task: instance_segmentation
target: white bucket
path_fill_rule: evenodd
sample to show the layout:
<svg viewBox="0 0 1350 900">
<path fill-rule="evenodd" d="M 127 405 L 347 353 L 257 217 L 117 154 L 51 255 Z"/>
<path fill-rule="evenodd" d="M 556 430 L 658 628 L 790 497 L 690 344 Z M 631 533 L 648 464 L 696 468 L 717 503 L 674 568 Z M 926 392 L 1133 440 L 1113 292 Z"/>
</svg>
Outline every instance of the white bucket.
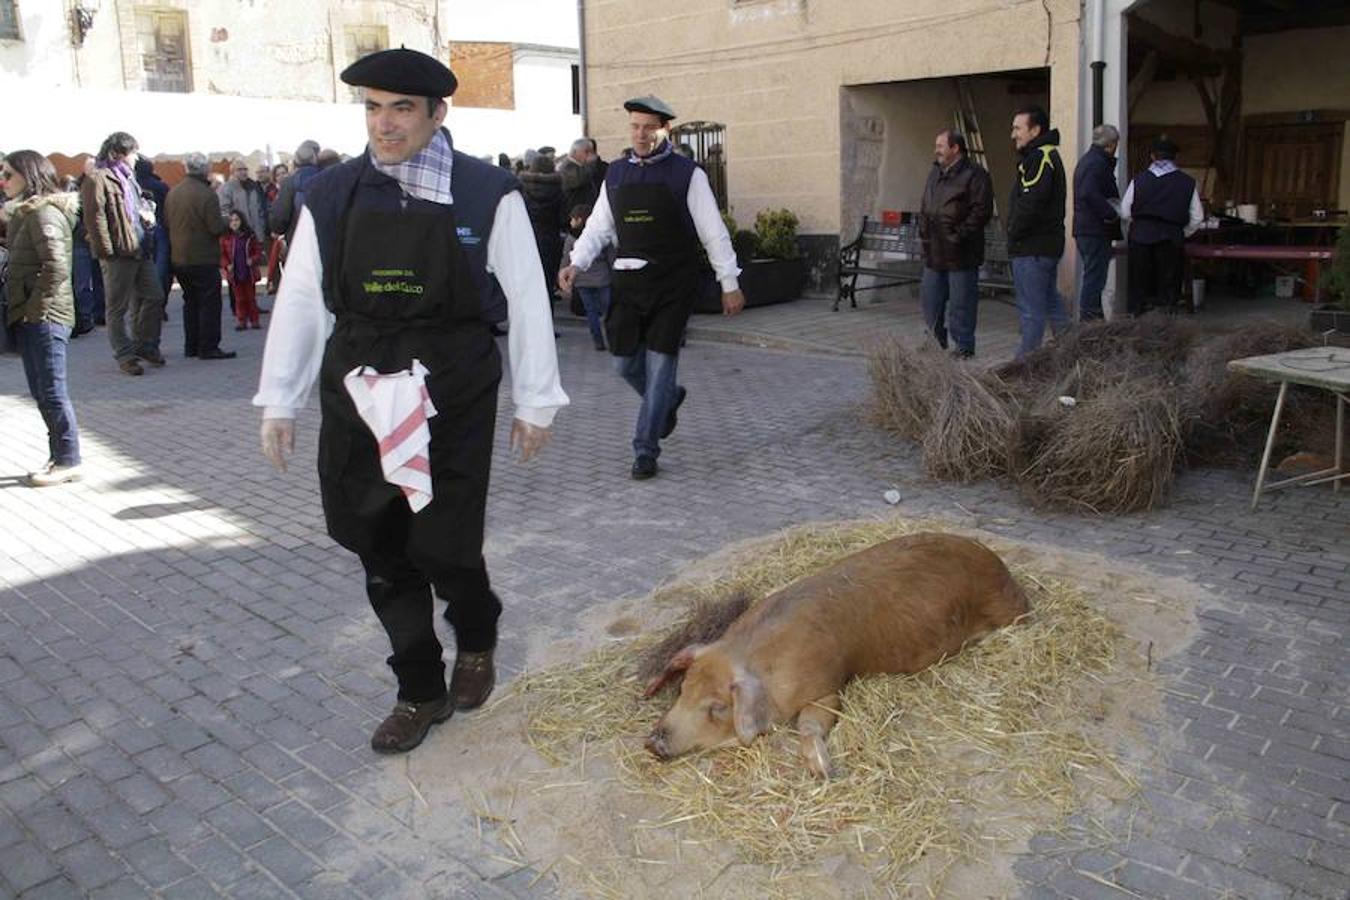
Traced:
<svg viewBox="0 0 1350 900">
<path fill-rule="evenodd" d="M 1238 217 L 1244 222 L 1254 224 L 1258 222 L 1258 210 L 1259 208 L 1257 204 L 1240 204 L 1238 207 Z"/>
<path fill-rule="evenodd" d="M 1294 276 L 1277 276 L 1275 279 L 1275 296 L 1280 299 L 1290 299 L 1294 297 L 1296 280 Z"/>
<path fill-rule="evenodd" d="M 1206 284 L 1206 280 L 1202 278 L 1192 279 L 1191 286 L 1191 292 L 1192 308 L 1197 311 L 1203 307 L 1205 300 Z"/>
</svg>

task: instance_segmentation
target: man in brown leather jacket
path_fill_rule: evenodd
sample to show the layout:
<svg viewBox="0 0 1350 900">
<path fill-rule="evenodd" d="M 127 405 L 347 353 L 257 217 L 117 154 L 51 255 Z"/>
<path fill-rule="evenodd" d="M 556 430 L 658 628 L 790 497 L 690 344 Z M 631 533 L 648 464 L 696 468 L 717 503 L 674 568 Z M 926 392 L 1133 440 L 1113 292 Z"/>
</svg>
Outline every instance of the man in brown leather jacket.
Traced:
<svg viewBox="0 0 1350 900">
<path fill-rule="evenodd" d="M 953 352 L 962 358 L 974 355 L 978 296 L 978 271 L 984 260 L 984 231 L 992 216 L 992 189 L 990 177 L 986 170 L 968 159 L 965 139 L 960 133 L 947 129 L 938 133 L 935 140 L 935 161 L 925 186 L 919 221 L 924 253 L 924 266 L 920 291 L 925 324 L 943 349 L 947 349 L 949 333 L 955 344 Z"/>
</svg>

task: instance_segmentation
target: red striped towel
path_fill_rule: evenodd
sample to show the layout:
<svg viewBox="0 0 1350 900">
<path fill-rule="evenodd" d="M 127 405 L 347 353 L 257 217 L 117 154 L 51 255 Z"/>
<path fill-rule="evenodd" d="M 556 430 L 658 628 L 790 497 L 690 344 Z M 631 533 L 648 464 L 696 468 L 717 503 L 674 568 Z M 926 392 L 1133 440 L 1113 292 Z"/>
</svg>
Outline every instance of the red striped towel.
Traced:
<svg viewBox="0 0 1350 900">
<path fill-rule="evenodd" d="M 386 481 L 401 488 L 414 514 L 425 507 L 433 498 L 429 451 L 430 433 L 427 419 L 437 414 L 425 385 L 426 368 L 417 360 L 413 360 L 412 368 L 392 373 L 380 373 L 367 366 L 356 367 L 344 377 L 344 385 L 359 414 L 378 443 L 382 470 Z"/>
</svg>

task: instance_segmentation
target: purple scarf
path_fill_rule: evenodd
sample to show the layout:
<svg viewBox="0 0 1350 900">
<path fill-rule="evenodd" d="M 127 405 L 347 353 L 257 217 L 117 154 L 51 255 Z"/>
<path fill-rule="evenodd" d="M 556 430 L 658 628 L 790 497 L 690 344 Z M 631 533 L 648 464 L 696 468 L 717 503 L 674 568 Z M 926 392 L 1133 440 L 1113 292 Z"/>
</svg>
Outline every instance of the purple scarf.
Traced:
<svg viewBox="0 0 1350 900">
<path fill-rule="evenodd" d="M 139 228 L 139 206 L 140 192 L 131 169 L 123 160 L 111 161 L 100 160 L 95 167 L 110 170 L 122 186 L 124 205 L 127 214 L 134 227 Z"/>
</svg>

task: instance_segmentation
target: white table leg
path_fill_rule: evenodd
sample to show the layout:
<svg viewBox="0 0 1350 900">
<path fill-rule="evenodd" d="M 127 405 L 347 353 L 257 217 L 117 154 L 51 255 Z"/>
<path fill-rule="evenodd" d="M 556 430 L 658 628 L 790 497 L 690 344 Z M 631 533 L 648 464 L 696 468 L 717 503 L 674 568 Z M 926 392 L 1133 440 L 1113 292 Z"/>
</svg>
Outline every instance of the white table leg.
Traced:
<svg viewBox="0 0 1350 900">
<path fill-rule="evenodd" d="M 1251 510 L 1255 511 L 1264 485 L 1283 407 L 1287 393 L 1288 381 L 1281 381 L 1280 388 L 1274 409 L 1263 455 L 1258 472 L 1258 476 L 1252 499 Z"/>
</svg>

